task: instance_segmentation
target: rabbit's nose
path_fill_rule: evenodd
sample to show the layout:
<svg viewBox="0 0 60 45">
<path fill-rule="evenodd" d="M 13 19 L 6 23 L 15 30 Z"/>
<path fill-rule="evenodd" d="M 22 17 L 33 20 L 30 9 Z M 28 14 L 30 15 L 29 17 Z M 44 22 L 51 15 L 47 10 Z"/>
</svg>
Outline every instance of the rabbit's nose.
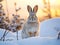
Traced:
<svg viewBox="0 0 60 45">
<path fill-rule="evenodd" d="M 33 18 L 32 16 L 32 20 L 33 22 Z"/>
</svg>

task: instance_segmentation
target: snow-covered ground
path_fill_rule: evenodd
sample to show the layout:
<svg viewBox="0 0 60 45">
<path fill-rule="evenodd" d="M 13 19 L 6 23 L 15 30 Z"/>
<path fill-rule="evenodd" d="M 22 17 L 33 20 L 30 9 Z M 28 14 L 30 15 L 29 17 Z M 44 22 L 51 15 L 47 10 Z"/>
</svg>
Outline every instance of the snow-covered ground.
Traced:
<svg viewBox="0 0 60 45">
<path fill-rule="evenodd" d="M 58 31 L 59 29 L 60 31 L 60 18 L 52 18 L 54 19 L 49 19 L 45 21 L 40 24 L 40 36 L 42 36 L 47 37 L 45 36 L 50 37 L 56 37 L 58 33 Z M 58 30 L 56 29 L 58 28 Z"/>
<path fill-rule="evenodd" d="M 47 38 L 35 37 L 36 38 L 31 38 L 25 39 L 21 40 L 23 39 L 16 41 L 18 40 L 8 41 L 2 42 L 1 40 L 0 45 L 60 45 L 60 40 L 58 40 L 55 38 Z"/>
<path fill-rule="evenodd" d="M 60 40 L 57 39 L 57 37 L 58 31 L 56 29 L 57 27 L 60 28 L 60 18 L 53 18 L 55 19 L 51 19 L 41 22 L 40 25 L 40 36 L 38 37 L 33 37 L 25 39 L 21 39 L 21 29 L 19 32 L 19 40 L 16 40 L 16 33 L 9 32 L 6 37 L 6 39 L 3 43 L 3 41 L 0 41 L 0 45 L 60 45 Z M 0 38 L 2 36 L 5 30 L 1 29 L 0 30 Z"/>
</svg>

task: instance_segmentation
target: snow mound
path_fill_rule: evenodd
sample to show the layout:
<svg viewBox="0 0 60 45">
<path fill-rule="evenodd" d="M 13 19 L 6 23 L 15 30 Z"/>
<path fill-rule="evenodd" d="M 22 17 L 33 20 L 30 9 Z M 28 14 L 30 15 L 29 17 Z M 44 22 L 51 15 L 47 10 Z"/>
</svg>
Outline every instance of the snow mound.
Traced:
<svg viewBox="0 0 60 45">
<path fill-rule="evenodd" d="M 43 22 L 41 22 L 40 27 L 40 36 L 47 37 L 53 37 L 57 36 L 58 32 L 56 28 L 60 28 L 60 18 L 52 18 L 54 19 L 50 19 Z"/>
</svg>

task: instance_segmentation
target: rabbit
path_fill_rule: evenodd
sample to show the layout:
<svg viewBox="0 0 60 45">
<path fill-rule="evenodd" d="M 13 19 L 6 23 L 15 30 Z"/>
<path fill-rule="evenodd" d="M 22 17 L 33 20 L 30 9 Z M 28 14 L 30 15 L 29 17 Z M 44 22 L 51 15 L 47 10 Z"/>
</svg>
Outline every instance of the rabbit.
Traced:
<svg viewBox="0 0 60 45">
<path fill-rule="evenodd" d="M 29 13 L 29 16 L 26 22 L 23 27 L 21 34 L 22 39 L 28 38 L 31 37 L 39 36 L 39 26 L 38 17 L 36 15 L 38 9 L 38 5 L 36 5 L 33 9 L 32 11 L 32 9 L 28 4 L 27 9 Z"/>
</svg>

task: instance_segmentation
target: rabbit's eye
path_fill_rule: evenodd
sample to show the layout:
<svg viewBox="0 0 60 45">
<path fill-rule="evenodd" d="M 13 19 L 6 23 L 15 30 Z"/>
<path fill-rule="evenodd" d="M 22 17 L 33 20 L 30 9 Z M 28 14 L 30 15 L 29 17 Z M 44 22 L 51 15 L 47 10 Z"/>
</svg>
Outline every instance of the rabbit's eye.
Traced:
<svg viewBox="0 0 60 45">
<path fill-rule="evenodd" d="M 32 18 L 28 19 L 31 20 L 31 19 Z"/>
<path fill-rule="evenodd" d="M 31 17 L 28 19 L 31 20 Z"/>
</svg>

